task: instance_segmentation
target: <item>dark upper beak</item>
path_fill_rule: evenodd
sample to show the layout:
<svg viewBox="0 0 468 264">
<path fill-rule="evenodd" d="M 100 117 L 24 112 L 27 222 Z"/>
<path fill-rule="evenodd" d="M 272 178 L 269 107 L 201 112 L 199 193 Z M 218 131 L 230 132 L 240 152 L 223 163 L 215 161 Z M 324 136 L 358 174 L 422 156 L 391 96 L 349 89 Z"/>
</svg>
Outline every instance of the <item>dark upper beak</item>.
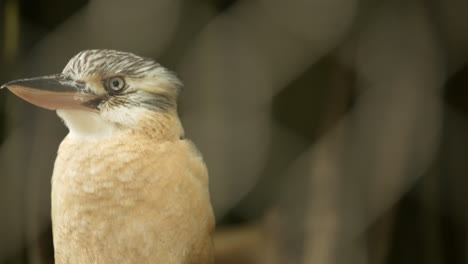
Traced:
<svg viewBox="0 0 468 264">
<path fill-rule="evenodd" d="M 77 82 L 60 74 L 54 75 L 33 78 L 16 80 L 3 84 L 0 88 L 7 88 L 16 95 L 24 100 L 40 107 L 52 110 L 61 109 L 71 109 L 92 110 L 96 110 L 96 102 L 99 101 L 99 96 L 90 93 L 85 90 L 85 83 Z"/>
</svg>

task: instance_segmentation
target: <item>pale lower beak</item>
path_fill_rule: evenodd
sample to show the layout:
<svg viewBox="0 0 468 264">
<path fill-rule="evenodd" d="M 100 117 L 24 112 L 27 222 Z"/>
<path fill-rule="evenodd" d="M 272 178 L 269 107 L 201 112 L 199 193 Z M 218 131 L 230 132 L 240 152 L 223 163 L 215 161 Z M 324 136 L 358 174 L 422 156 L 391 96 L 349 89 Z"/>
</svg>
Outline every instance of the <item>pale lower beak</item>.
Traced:
<svg viewBox="0 0 468 264">
<path fill-rule="evenodd" d="M 3 84 L 0 88 L 6 88 L 22 99 L 40 107 L 52 110 L 63 109 L 78 109 L 92 111 L 96 111 L 98 103 L 101 100 L 99 96 L 90 93 L 85 90 L 85 84 L 83 83 L 77 82 L 60 74 L 54 75 L 33 78 L 16 80 Z"/>
</svg>

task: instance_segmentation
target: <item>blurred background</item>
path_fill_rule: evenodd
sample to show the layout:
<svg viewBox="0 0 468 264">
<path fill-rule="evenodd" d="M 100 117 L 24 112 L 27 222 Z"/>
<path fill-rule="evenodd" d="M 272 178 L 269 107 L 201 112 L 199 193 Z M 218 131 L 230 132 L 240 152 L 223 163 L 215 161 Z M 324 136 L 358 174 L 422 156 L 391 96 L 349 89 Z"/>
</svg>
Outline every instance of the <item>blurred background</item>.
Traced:
<svg viewBox="0 0 468 264">
<path fill-rule="evenodd" d="M 468 2 L 452 0 L 154 0 L 1 0 L 0 5 L 0 83 L 13 79 L 60 72 L 72 56 L 84 49 L 103 48 L 123 50 L 154 58 L 177 73 L 186 84 L 180 99 L 179 111 L 188 137 L 195 142 L 205 157 L 210 173 L 210 188 L 218 225 L 215 241 L 217 263 L 299 263 L 341 264 L 468 263 L 467 229 L 468 225 L 468 90 Z M 2 89 L 0 93 L 0 264 L 53 263 L 50 211 L 50 179 L 57 148 L 67 131 L 55 113 L 33 106 Z"/>
</svg>

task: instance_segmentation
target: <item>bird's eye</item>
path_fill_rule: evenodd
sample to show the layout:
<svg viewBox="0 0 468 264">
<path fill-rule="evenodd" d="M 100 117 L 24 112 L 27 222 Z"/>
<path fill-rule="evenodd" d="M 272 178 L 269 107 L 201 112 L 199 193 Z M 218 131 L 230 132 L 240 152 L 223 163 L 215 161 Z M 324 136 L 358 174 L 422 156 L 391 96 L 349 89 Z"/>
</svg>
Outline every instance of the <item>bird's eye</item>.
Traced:
<svg viewBox="0 0 468 264">
<path fill-rule="evenodd" d="M 119 91 L 125 88 L 125 81 L 123 78 L 119 77 L 113 77 L 109 79 L 107 85 L 109 89 L 109 90 L 114 91 Z"/>
</svg>

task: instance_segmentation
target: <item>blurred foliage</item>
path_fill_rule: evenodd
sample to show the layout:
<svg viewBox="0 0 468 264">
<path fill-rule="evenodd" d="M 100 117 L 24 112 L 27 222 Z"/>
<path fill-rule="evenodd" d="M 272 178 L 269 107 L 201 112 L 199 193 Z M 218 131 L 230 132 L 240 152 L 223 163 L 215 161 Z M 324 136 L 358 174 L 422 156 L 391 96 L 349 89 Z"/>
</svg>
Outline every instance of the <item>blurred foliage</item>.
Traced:
<svg viewBox="0 0 468 264">
<path fill-rule="evenodd" d="M 353 84 L 355 77 L 355 73 L 350 69 L 339 63 L 335 58 L 329 56 L 323 58 L 312 66 L 298 78 L 291 83 L 277 94 L 275 95 L 272 112 L 274 119 L 295 132 L 311 141 L 315 141 L 319 137 L 341 118 L 352 106 L 354 98 Z M 342 105 L 343 102 L 336 102 L 332 100 L 338 100 L 340 95 L 345 99 L 344 107 L 336 107 Z"/>
<path fill-rule="evenodd" d="M 78 10 L 88 4 L 90 0 L 74 0 L 70 1 L 50 0 L 42 0 L 38 1 L 32 0 L 19 0 L 21 8 L 21 15 L 24 20 L 25 21 L 36 26 L 45 28 L 47 30 L 51 30 L 56 27 L 67 19 L 72 15 Z"/>
<path fill-rule="evenodd" d="M 448 104 L 462 112 L 468 115 L 468 65 L 466 65 L 458 71 L 456 73 L 453 77 L 448 80 L 445 92 L 445 98 Z"/>
</svg>

